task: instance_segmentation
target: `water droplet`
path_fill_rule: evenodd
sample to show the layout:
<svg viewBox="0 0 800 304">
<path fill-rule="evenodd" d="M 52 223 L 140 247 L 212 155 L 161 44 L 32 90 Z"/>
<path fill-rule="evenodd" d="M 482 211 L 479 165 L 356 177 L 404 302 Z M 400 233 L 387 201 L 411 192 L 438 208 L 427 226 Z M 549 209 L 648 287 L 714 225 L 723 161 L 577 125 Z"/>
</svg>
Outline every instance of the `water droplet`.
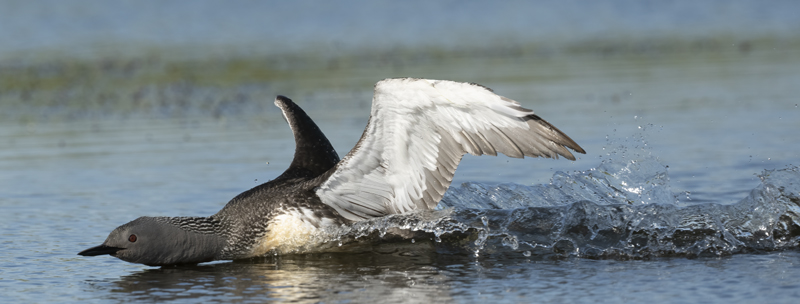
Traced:
<svg viewBox="0 0 800 304">
<path fill-rule="evenodd" d="M 483 225 L 488 227 L 488 220 L 484 215 L 483 217 L 482 215 L 481 220 L 483 224 Z"/>
<path fill-rule="evenodd" d="M 415 243 L 415 240 L 413 239 L 411 239 L 411 243 Z"/>
<path fill-rule="evenodd" d="M 478 248 L 482 248 L 487 239 L 489 235 L 488 231 L 484 229 L 480 229 L 479 233 L 478 231 L 478 236 L 474 243 L 476 245 L 480 247 Z"/>
<path fill-rule="evenodd" d="M 503 238 L 502 243 L 505 246 L 509 247 L 513 250 L 519 249 L 518 248 L 518 242 L 516 236 L 507 236 Z"/>
<path fill-rule="evenodd" d="M 523 254 L 525 257 L 529 257 L 531 256 L 531 252 L 529 251 L 524 251 Z"/>
</svg>

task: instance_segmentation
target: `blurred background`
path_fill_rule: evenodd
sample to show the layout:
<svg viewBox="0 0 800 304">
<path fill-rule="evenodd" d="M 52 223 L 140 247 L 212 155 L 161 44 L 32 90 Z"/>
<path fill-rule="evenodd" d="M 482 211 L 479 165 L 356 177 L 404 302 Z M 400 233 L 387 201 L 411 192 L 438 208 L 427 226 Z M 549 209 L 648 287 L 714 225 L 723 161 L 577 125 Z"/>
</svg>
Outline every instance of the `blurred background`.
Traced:
<svg viewBox="0 0 800 304">
<path fill-rule="evenodd" d="M 673 180 L 679 187 L 735 201 L 751 188 L 723 181 L 732 177 L 715 168 L 735 168 L 737 181 L 755 183 L 754 172 L 792 163 L 797 157 L 794 130 L 798 130 L 800 83 L 800 3 L 795 1 L 375 1 L 12 1 L 0 1 L 0 118 L 6 173 L 19 167 L 34 168 L 43 161 L 62 162 L 85 156 L 87 169 L 109 170 L 100 156 L 109 155 L 108 163 L 142 168 L 154 168 L 140 180 L 158 180 L 162 174 L 192 170 L 176 165 L 219 164 L 213 171 L 230 179 L 231 184 L 266 180 L 280 173 L 291 158 L 294 144 L 273 100 L 278 93 L 294 99 L 319 123 L 342 156 L 353 147 L 368 119 L 373 83 L 388 77 L 414 77 L 477 82 L 522 103 L 564 131 L 590 152 L 578 162 L 516 163 L 505 158 L 481 159 L 482 165 L 472 165 L 468 156 L 454 184 L 467 180 L 531 183 L 546 182 L 555 170 L 585 170 L 618 153 L 652 154 L 674 169 Z M 207 174 L 187 174 L 174 177 L 189 184 Z M 508 174 L 520 165 L 540 167 L 536 170 Z M 196 161 L 185 161 L 190 152 L 199 152 Z M 62 175 L 74 174 L 74 168 L 62 168 Z M 42 171 L 58 170 L 58 166 L 40 166 Z M 264 172 L 264 176 L 242 175 L 250 171 Z M 252 167 L 267 162 L 267 168 Z"/>
<path fill-rule="evenodd" d="M 800 4 L 793 1 L 495 1 L 153 1 L 2 1 L 0 5 L 0 117 L 5 122 L 37 122 L 67 119 L 101 119 L 127 117 L 160 117 L 261 115 L 276 93 L 304 99 L 316 99 L 310 95 L 324 95 L 330 102 L 353 98 L 368 105 L 370 86 L 382 78 L 407 76 L 449 79 L 491 84 L 524 83 L 530 86 L 545 85 L 570 77 L 582 77 L 621 64 L 637 67 L 678 64 L 691 69 L 697 62 L 747 60 L 752 52 L 772 50 L 772 58 L 796 49 L 800 42 Z M 627 92 L 580 92 L 580 96 L 601 95 L 618 101 Z"/>
</svg>

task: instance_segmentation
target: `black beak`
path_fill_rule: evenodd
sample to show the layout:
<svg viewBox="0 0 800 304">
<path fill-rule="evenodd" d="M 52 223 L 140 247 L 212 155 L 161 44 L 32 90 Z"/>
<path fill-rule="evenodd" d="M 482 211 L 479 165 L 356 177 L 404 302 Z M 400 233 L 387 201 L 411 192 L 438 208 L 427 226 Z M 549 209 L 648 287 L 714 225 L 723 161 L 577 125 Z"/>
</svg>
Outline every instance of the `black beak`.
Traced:
<svg viewBox="0 0 800 304">
<path fill-rule="evenodd" d="M 108 254 L 113 256 L 115 253 L 123 249 L 124 248 L 112 247 L 104 245 L 100 245 L 100 246 L 93 247 L 85 250 L 78 253 L 78 255 L 85 256 L 92 256 L 103 255 Z"/>
</svg>

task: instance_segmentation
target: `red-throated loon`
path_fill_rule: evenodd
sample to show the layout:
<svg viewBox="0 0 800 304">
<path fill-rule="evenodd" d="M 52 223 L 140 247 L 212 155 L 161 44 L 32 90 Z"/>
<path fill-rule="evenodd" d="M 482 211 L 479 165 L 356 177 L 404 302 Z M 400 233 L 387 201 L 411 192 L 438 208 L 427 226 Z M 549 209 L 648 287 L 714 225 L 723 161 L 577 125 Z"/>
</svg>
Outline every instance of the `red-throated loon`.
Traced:
<svg viewBox="0 0 800 304">
<path fill-rule="evenodd" d="M 108 254 L 129 262 L 156 265 L 193 264 L 215 260 L 229 260 L 262 256 L 269 252 L 290 252 L 320 228 L 421 209 L 434 209 L 449 186 L 457 166 L 464 154 L 480 155 L 501 153 L 515 158 L 532 157 L 564 158 L 576 160 L 567 148 L 580 153 L 586 152 L 565 134 L 515 101 L 495 94 L 490 89 L 476 84 L 439 80 L 401 78 L 382 80 L 375 85 L 371 116 L 359 142 L 341 161 L 326 137 L 302 109 L 286 97 L 278 96 L 274 102 L 282 111 L 295 137 L 296 149 L 293 161 L 287 170 L 275 179 L 239 194 L 217 213 L 208 217 L 142 217 L 114 229 L 102 245 L 82 251 L 79 255 L 90 256 Z"/>
</svg>

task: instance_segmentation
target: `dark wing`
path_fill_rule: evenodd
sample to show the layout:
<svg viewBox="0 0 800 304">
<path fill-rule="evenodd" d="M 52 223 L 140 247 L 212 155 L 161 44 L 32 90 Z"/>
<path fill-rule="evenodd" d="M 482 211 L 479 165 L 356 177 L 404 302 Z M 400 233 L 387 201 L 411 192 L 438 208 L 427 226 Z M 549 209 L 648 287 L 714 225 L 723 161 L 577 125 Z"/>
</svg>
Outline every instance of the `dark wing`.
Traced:
<svg viewBox="0 0 800 304">
<path fill-rule="evenodd" d="M 323 133 L 309 116 L 289 98 L 282 96 L 278 96 L 275 101 L 275 105 L 280 108 L 295 137 L 296 147 L 294 158 L 288 169 L 278 178 L 293 178 L 300 177 L 311 178 L 319 176 L 333 168 L 340 160 L 338 155 L 333 147 Z"/>
</svg>

